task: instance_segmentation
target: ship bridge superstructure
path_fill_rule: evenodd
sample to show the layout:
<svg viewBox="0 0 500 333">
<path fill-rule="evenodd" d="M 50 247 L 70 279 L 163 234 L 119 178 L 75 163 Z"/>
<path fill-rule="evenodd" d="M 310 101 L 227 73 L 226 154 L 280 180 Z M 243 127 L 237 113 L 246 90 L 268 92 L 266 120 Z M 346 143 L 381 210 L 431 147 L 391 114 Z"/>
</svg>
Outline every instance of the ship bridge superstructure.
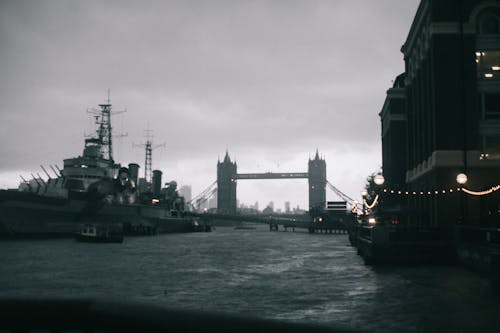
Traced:
<svg viewBox="0 0 500 333">
<path fill-rule="evenodd" d="M 61 173 L 65 180 L 65 188 L 78 191 L 85 191 L 89 185 L 98 180 L 105 178 L 115 178 L 121 165 L 115 163 L 113 159 L 111 115 L 125 111 L 112 112 L 108 96 L 108 103 L 103 104 L 99 104 L 99 109 L 92 109 L 87 111 L 94 115 L 97 128 L 96 132 L 93 137 L 86 138 L 82 156 L 70 158 L 64 160 L 64 167 Z"/>
</svg>

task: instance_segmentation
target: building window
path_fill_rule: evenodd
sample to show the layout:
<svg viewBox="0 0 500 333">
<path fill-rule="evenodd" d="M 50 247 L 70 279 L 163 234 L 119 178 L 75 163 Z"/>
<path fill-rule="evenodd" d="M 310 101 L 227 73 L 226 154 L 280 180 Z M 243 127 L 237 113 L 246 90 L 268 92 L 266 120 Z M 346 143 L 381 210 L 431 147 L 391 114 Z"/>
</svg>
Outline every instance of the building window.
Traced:
<svg viewBox="0 0 500 333">
<path fill-rule="evenodd" d="M 499 159 L 500 157 L 500 136 L 483 136 L 483 151 L 480 157 L 482 159 Z"/>
<path fill-rule="evenodd" d="M 484 106 L 483 113 L 483 117 L 481 117 L 485 120 L 500 120 L 500 93 L 498 94 L 484 94 L 483 96 L 484 100 L 483 104 Z"/>
<path fill-rule="evenodd" d="M 482 11 L 477 18 L 477 33 L 478 31 L 476 47 L 475 58 L 477 66 L 477 75 L 478 79 L 483 79 L 488 80 L 500 78 L 500 26 L 500 16 L 496 7 Z"/>
<path fill-rule="evenodd" d="M 477 16 L 476 23 L 476 45 L 475 58 L 478 84 L 480 108 L 481 115 L 479 125 L 479 130 L 481 146 L 481 159 L 496 159 L 500 158 L 500 8 L 486 8 Z"/>
<path fill-rule="evenodd" d="M 476 56 L 477 70 L 477 75 L 478 79 L 500 79 L 500 51 L 494 50 L 490 50 L 488 51 L 476 51 L 475 56 Z"/>
<path fill-rule="evenodd" d="M 500 91 L 496 93 L 480 93 L 481 107 L 480 132 L 482 144 L 482 151 L 480 157 L 482 159 L 496 159 L 500 158 L 500 132 L 499 128 L 500 120 Z"/>
<path fill-rule="evenodd" d="M 480 34 L 499 34 L 500 32 L 500 28 L 499 30 L 500 24 L 499 19 L 497 15 L 489 11 L 488 11 L 486 12 L 485 12 L 481 15 L 480 16 L 478 20 L 478 30 Z"/>
</svg>

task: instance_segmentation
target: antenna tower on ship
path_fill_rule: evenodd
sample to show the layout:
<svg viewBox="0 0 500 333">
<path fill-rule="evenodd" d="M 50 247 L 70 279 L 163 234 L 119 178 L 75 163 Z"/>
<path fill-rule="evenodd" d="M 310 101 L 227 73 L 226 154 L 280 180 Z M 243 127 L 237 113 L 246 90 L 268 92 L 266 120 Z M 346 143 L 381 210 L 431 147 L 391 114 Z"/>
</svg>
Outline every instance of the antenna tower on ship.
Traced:
<svg viewBox="0 0 500 333">
<path fill-rule="evenodd" d="M 145 130 L 146 143 L 136 145 L 135 143 L 134 146 L 139 147 L 145 147 L 145 157 L 144 174 L 144 178 L 146 182 L 151 183 L 152 181 L 152 151 L 160 147 L 165 147 L 165 143 L 157 145 L 154 146 L 152 140 L 153 136 L 152 132 L 154 132 L 149 127 Z"/>
<path fill-rule="evenodd" d="M 112 105 L 110 102 L 110 89 L 107 89 L 107 98 L 106 103 L 99 104 L 100 109 L 96 109 L 92 108 L 87 110 L 88 113 L 94 114 L 95 120 L 98 127 L 97 133 L 98 137 L 101 147 L 101 151 L 104 158 L 114 162 L 113 156 L 112 137 L 111 115 L 114 115 L 126 112 L 126 110 L 112 111 Z M 119 136 L 126 136 L 126 134 L 123 134 Z"/>
</svg>

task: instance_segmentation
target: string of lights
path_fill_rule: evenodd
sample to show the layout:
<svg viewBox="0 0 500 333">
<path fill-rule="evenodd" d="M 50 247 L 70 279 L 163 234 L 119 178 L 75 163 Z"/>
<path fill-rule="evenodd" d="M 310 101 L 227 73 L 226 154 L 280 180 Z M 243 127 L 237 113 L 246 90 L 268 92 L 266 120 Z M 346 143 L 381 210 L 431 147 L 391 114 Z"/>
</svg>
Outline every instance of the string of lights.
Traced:
<svg viewBox="0 0 500 333">
<path fill-rule="evenodd" d="M 383 193 L 398 195 L 417 196 L 421 196 L 449 194 L 459 191 L 460 191 L 460 188 L 452 188 L 448 189 L 435 190 L 417 191 L 407 191 L 403 190 L 383 189 Z"/>
<path fill-rule="evenodd" d="M 464 187 L 460 188 L 461 187 L 446 189 L 437 190 L 415 191 L 409 191 L 389 189 L 383 189 L 383 192 L 387 194 L 401 195 L 412 196 L 437 195 L 450 194 L 462 191 L 465 193 L 476 196 L 481 196 L 490 194 L 496 191 L 500 190 L 500 185 L 496 185 L 487 190 L 481 191 L 475 191 L 468 189 Z"/>
<path fill-rule="evenodd" d="M 496 185 L 487 190 L 481 191 L 474 191 L 464 188 L 462 188 L 462 191 L 470 195 L 478 196 L 482 196 L 490 194 L 500 189 L 500 185 Z"/>
<path fill-rule="evenodd" d="M 363 202 L 366 208 L 368 209 L 372 209 L 377 204 L 379 197 L 379 195 L 377 194 L 371 204 L 368 204 L 366 200 L 367 199 L 363 199 Z"/>
<path fill-rule="evenodd" d="M 384 194 L 385 193 L 399 195 L 436 195 L 445 194 L 456 193 L 461 191 L 470 195 L 477 196 L 481 196 L 488 195 L 496 191 L 500 190 L 500 185 L 496 185 L 486 190 L 480 191 L 476 191 L 470 190 L 464 187 L 460 188 L 444 190 L 424 191 L 405 191 L 397 190 L 383 189 Z M 378 193 L 370 205 L 364 198 L 363 201 L 364 207 L 367 209 L 372 209 L 377 205 L 379 198 Z M 357 202 L 353 207 L 353 212 L 357 210 Z"/>
</svg>

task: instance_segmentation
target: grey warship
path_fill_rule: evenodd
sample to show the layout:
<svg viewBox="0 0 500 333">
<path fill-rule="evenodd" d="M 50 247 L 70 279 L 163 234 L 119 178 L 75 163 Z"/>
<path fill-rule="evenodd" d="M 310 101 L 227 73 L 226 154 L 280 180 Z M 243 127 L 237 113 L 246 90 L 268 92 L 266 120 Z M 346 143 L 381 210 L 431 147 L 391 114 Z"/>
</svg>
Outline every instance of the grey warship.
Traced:
<svg viewBox="0 0 500 333">
<path fill-rule="evenodd" d="M 111 122 L 112 106 L 109 101 L 99 105 L 95 115 L 97 127 L 95 135 L 85 139 L 83 152 L 81 156 L 64 159 L 62 168 L 50 166 L 56 177 L 52 176 L 41 166 L 49 179 L 44 180 L 40 175 L 29 180 L 24 179 L 16 190 L 0 190 L 0 238 L 29 238 L 68 237 L 77 234 L 82 225 L 89 224 L 118 227 L 127 235 L 148 235 L 162 233 L 204 231 L 210 231 L 210 227 L 195 217 L 186 216 L 184 198 L 177 194 L 177 184 L 173 181 L 162 188 L 161 171 L 155 170 L 151 181 L 146 178 L 138 179 L 139 165 L 134 163 L 124 167 L 113 160 Z M 151 165 L 151 141 L 146 142 L 146 168 Z"/>
</svg>

